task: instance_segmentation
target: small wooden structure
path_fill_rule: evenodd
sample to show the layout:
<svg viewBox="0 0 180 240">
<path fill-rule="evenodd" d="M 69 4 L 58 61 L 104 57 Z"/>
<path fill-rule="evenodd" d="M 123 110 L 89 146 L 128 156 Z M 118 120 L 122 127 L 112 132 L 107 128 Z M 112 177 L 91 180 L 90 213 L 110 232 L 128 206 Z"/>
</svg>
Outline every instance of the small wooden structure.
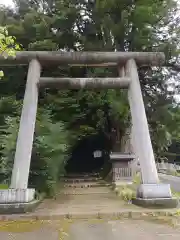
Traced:
<svg viewBox="0 0 180 240">
<path fill-rule="evenodd" d="M 130 165 L 130 163 L 134 158 L 135 160 L 135 155 L 127 153 L 115 153 L 115 152 L 110 154 L 110 160 L 112 164 L 112 168 L 113 180 L 114 183 L 119 184 L 117 183 L 125 180 L 132 181 L 133 173 L 133 171 Z"/>
</svg>

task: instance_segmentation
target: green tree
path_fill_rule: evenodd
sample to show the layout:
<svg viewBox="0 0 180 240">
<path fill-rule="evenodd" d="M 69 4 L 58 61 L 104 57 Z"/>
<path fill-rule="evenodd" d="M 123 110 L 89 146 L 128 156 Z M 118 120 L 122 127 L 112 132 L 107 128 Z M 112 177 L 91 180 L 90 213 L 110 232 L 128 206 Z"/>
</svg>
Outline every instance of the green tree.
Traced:
<svg viewBox="0 0 180 240">
<path fill-rule="evenodd" d="M 0 55 L 4 56 L 4 58 L 7 58 L 9 56 L 15 56 L 17 50 L 20 50 L 20 46 L 15 42 L 15 37 L 11 36 L 8 35 L 8 31 L 6 27 L 4 27 L 0 26 Z M 0 73 L 0 77 L 1 79 L 4 75 L 3 71 L 1 69 Z"/>
</svg>

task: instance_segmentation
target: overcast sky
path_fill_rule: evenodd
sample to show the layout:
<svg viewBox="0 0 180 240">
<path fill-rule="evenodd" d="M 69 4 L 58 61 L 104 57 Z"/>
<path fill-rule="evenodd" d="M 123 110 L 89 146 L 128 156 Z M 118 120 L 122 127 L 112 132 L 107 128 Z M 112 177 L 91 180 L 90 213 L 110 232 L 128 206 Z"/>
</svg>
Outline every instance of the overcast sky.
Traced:
<svg viewBox="0 0 180 240">
<path fill-rule="evenodd" d="M 13 4 L 13 0 L 0 0 L 0 4 L 3 4 L 7 6 L 10 5 L 12 6 Z"/>
<path fill-rule="evenodd" d="M 9 5 L 13 5 L 13 0 L 0 0 L 0 4 L 3 4 L 7 6 Z M 180 0 L 177 0 L 177 2 L 180 2 Z"/>
<path fill-rule="evenodd" d="M 0 0 L 0 4 L 3 4 L 7 6 L 10 5 L 8 6 L 13 6 L 13 0 Z M 180 0 L 177 0 L 178 3 L 180 3 Z"/>
</svg>

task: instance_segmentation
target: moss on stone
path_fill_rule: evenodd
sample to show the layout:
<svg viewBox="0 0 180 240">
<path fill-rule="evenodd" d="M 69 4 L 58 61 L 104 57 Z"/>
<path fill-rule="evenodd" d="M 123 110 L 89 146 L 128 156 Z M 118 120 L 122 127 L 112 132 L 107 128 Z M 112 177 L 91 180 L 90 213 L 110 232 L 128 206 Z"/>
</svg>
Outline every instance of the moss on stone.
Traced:
<svg viewBox="0 0 180 240">
<path fill-rule="evenodd" d="M 33 231 L 37 229 L 38 229 L 44 225 L 48 223 L 48 221 L 38 220 L 28 220 L 26 221 L 1 221 L 0 224 L 0 231 L 5 232 L 17 232 L 15 233 L 26 232 Z"/>
</svg>

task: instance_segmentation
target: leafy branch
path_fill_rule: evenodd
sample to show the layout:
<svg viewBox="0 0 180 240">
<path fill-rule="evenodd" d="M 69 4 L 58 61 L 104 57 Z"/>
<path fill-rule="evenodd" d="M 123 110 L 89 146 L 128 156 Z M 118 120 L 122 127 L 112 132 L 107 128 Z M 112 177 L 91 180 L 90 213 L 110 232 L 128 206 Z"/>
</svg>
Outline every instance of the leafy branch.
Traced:
<svg viewBox="0 0 180 240">
<path fill-rule="evenodd" d="M 9 56 L 15 57 L 16 53 L 16 51 L 20 50 L 21 49 L 20 45 L 16 43 L 16 38 L 12 36 L 10 36 L 8 35 L 8 31 L 6 27 L 4 27 L 0 26 L 0 55 L 1 55 L 5 58 L 7 58 Z M 0 77 L 1 79 L 4 75 L 3 71 L 1 69 L 0 71 Z"/>
</svg>

